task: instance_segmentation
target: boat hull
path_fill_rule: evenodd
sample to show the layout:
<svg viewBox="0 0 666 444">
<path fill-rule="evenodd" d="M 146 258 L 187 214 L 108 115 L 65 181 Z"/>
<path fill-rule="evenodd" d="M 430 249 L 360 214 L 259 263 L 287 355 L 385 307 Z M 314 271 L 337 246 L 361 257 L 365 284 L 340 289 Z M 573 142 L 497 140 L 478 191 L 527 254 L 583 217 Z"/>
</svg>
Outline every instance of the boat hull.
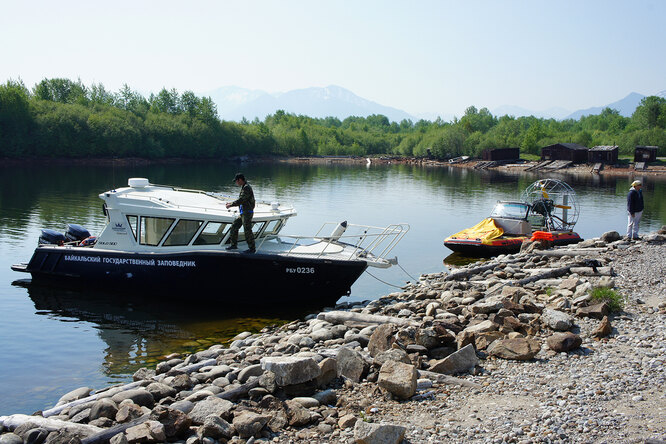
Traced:
<svg viewBox="0 0 666 444">
<path fill-rule="evenodd" d="M 489 257 L 504 254 L 511 254 L 519 252 L 523 242 L 530 240 L 537 240 L 539 239 L 524 237 L 517 237 L 513 238 L 499 238 L 494 240 L 489 243 L 484 243 L 479 239 L 469 239 L 449 238 L 444 241 L 444 245 L 448 248 L 463 255 L 473 257 Z M 577 243 L 583 240 L 576 232 L 548 232 L 548 239 L 542 239 L 552 243 L 553 246 L 562 246 Z"/>
<path fill-rule="evenodd" d="M 316 306 L 333 305 L 342 296 L 349 294 L 352 285 L 368 266 L 364 261 L 350 261 L 304 258 L 271 254 L 251 254 L 209 251 L 178 253 L 133 253 L 83 248 L 70 248 L 50 246 L 40 246 L 35 251 L 29 263 L 25 267 L 15 266 L 14 270 L 30 272 L 33 282 L 53 282 L 64 285 L 100 289 L 120 289 L 138 292 L 147 297 L 178 298 L 229 303 L 235 305 L 269 304 L 280 305 L 292 303 Z"/>
<path fill-rule="evenodd" d="M 444 243 L 445 246 L 453 251 L 467 256 L 476 257 L 488 257 L 503 254 L 510 254 L 519 252 L 522 244 L 528 238 L 515 238 L 513 239 L 497 239 L 491 244 L 485 244 L 478 239 L 447 239 Z"/>
</svg>

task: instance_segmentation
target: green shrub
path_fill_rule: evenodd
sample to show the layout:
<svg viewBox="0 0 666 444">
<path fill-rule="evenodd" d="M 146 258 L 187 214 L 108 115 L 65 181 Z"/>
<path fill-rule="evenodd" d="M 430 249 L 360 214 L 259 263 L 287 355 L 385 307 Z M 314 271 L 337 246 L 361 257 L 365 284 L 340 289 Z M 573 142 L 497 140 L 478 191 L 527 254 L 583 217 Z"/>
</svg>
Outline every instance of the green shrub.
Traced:
<svg viewBox="0 0 666 444">
<path fill-rule="evenodd" d="M 598 303 L 607 302 L 612 312 L 621 311 L 624 307 L 625 297 L 623 296 L 613 289 L 601 287 L 597 287 L 590 290 L 590 294 L 593 302 Z"/>
</svg>

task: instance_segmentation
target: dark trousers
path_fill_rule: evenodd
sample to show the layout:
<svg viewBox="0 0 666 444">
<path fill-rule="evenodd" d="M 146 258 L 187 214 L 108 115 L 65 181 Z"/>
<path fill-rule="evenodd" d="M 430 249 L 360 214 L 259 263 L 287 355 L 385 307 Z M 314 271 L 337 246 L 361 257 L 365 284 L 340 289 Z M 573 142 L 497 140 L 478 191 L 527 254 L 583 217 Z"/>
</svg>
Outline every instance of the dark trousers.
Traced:
<svg viewBox="0 0 666 444">
<path fill-rule="evenodd" d="M 248 245 L 248 249 L 255 249 L 255 243 L 254 236 L 252 230 L 252 221 L 253 213 L 244 213 L 237 217 L 234 221 L 231 226 L 230 233 L 230 244 L 236 246 L 238 241 L 238 233 L 241 226 L 242 225 L 244 229 L 245 239 Z"/>
</svg>

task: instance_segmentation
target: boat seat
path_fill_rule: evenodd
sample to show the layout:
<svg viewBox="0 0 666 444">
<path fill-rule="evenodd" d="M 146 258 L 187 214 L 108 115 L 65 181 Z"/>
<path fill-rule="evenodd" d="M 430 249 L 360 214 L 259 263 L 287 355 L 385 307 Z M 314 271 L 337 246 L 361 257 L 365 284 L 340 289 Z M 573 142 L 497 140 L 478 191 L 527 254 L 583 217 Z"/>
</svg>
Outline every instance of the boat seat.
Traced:
<svg viewBox="0 0 666 444">
<path fill-rule="evenodd" d="M 497 227 L 502 228 L 502 229 L 506 235 L 524 236 L 531 236 L 532 230 L 530 223 L 526 221 L 521 219 L 501 218 L 498 217 L 493 219 Z"/>
</svg>

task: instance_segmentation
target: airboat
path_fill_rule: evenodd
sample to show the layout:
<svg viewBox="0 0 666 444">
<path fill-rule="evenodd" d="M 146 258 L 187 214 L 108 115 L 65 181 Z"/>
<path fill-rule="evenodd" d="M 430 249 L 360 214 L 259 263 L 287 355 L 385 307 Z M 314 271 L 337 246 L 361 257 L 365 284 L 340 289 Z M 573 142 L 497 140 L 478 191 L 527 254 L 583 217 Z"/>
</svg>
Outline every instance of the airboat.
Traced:
<svg viewBox="0 0 666 444">
<path fill-rule="evenodd" d="M 476 225 L 454 234 L 445 239 L 444 245 L 450 249 L 463 255 L 475 257 L 485 257 L 519 252 L 524 241 L 541 241 L 549 245 L 560 246 L 579 242 L 583 239 L 573 230 L 580 213 L 575 191 L 565 182 L 555 179 L 542 179 L 533 183 L 524 190 L 519 201 L 498 201 L 488 217 Z"/>
</svg>

